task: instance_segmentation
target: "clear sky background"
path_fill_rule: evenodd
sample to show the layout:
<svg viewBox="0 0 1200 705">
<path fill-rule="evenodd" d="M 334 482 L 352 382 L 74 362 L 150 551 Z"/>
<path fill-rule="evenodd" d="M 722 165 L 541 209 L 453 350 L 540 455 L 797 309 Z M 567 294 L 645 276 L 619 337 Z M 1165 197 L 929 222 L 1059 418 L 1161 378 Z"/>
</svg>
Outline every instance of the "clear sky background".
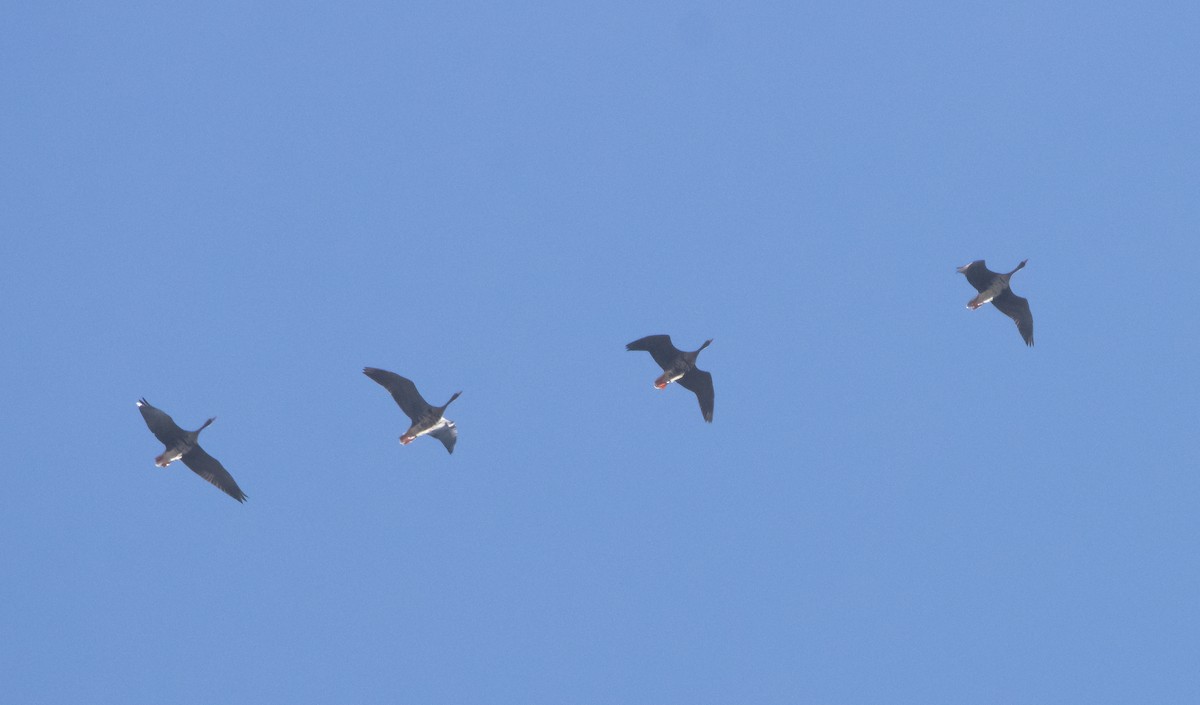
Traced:
<svg viewBox="0 0 1200 705">
<path fill-rule="evenodd" d="M 6 483 L 0 503 L 0 688 L 9 703 L 1200 703 L 1200 601 L 1196 270 L 1200 216 L 1200 11 L 1195 3 L 987 2 L 205 3 L 9 3 L 0 15 L 0 460 Z M 134 406 L 143 395 L 189 429 L 217 415 L 201 439 L 250 495 L 241 506 L 179 465 L 155 469 L 156 443 Z M 408 375 L 434 404 L 463 389 L 451 410 L 461 435 L 452 457 L 432 438 L 397 445 L 408 420 L 361 368 L 368 364 Z M 699 359 L 716 383 L 715 423 L 707 425 L 686 389 L 653 390 L 658 367 L 624 343 L 661 332 L 689 350 L 714 337 Z M 1013 287 L 1033 305 L 1036 348 L 996 309 L 966 310 L 974 291 L 954 267 L 982 257 L 1001 272 L 1028 258 Z"/>
</svg>

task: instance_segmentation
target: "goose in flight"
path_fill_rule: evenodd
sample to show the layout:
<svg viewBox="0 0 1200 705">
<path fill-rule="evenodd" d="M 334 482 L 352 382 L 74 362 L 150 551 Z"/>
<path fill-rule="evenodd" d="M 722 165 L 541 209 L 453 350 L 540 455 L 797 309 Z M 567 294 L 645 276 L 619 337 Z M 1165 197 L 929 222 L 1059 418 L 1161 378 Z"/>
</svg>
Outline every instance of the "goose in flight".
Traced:
<svg viewBox="0 0 1200 705">
<path fill-rule="evenodd" d="M 651 335 L 629 343 L 626 347 L 627 351 L 647 351 L 665 372 L 653 382 L 656 389 L 664 389 L 672 382 L 677 382 L 683 387 L 696 394 L 705 422 L 712 422 L 714 406 L 714 390 L 711 373 L 696 368 L 696 360 L 699 353 L 711 343 L 712 339 L 707 340 L 695 351 L 685 352 L 675 348 L 669 335 Z"/>
<path fill-rule="evenodd" d="M 180 460 L 194 472 L 239 502 L 244 502 L 246 497 L 233 478 L 219 462 L 198 445 L 198 435 L 216 419 L 211 417 L 196 431 L 186 431 L 179 427 L 168 414 L 152 406 L 143 398 L 136 403 L 148 427 L 159 441 L 165 445 L 165 451 L 155 458 L 155 465 L 164 468 L 176 460 Z"/>
<path fill-rule="evenodd" d="M 1023 260 L 1011 271 L 1003 274 L 990 271 L 986 268 L 984 260 L 978 260 L 957 269 L 980 294 L 967 303 L 967 307 L 974 310 L 989 302 L 1014 321 L 1027 346 L 1033 346 L 1033 320 L 1028 300 L 1015 294 L 1010 287 L 1010 278 L 1027 264 L 1027 260 Z"/>
<path fill-rule="evenodd" d="M 400 437 L 399 442 L 403 445 L 407 445 L 420 436 L 428 434 L 441 441 L 449 453 L 453 453 L 457 437 L 457 429 L 452 421 L 442 416 L 445 410 L 462 392 L 456 392 L 443 406 L 435 407 L 428 404 L 418 392 L 413 381 L 386 370 L 368 367 L 363 370 L 364 374 L 388 390 L 401 409 L 412 421 L 410 428 Z"/>
</svg>

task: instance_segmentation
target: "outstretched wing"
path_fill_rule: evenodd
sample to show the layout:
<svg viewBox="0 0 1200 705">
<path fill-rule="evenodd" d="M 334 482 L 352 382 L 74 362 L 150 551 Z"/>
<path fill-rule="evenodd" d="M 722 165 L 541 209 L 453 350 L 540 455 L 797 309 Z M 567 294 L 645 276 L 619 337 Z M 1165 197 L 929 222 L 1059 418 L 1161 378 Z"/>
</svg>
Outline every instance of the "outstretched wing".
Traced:
<svg viewBox="0 0 1200 705">
<path fill-rule="evenodd" d="M 694 368 L 677 380 L 678 384 L 696 394 L 705 421 L 711 423 L 713 419 L 714 403 L 715 396 L 711 373 Z"/>
<path fill-rule="evenodd" d="M 186 434 L 173 420 L 168 414 L 152 406 L 143 398 L 136 403 L 146 424 L 158 440 L 168 447 L 174 444 Z"/>
<path fill-rule="evenodd" d="M 402 410 L 414 423 L 423 415 L 432 408 L 422 397 L 412 381 L 389 371 L 368 367 L 363 370 L 364 374 L 388 390 Z"/>
<path fill-rule="evenodd" d="M 457 440 L 457 430 L 455 424 L 448 419 L 443 418 L 441 425 L 429 432 L 429 435 L 442 442 L 448 452 L 452 454 Z"/>
<path fill-rule="evenodd" d="M 626 345 L 627 351 L 646 351 L 650 353 L 657 364 L 666 370 L 677 357 L 683 353 L 673 345 L 669 335 L 652 335 L 641 338 Z"/>
<path fill-rule="evenodd" d="M 232 497 L 239 502 L 245 502 L 246 496 L 232 477 L 218 461 L 197 445 L 190 451 L 182 456 L 182 462 L 194 472 Z"/>
<path fill-rule="evenodd" d="M 985 260 L 978 260 L 969 264 L 962 272 L 966 277 L 968 281 L 977 291 L 982 292 L 987 289 L 998 274 L 986 268 Z"/>
<path fill-rule="evenodd" d="M 1028 346 L 1034 346 L 1032 316 L 1028 300 L 1015 294 L 1009 289 L 1005 289 L 1001 294 L 992 299 L 992 303 L 1003 313 L 1009 317 L 1015 322 L 1022 337 Z"/>
</svg>

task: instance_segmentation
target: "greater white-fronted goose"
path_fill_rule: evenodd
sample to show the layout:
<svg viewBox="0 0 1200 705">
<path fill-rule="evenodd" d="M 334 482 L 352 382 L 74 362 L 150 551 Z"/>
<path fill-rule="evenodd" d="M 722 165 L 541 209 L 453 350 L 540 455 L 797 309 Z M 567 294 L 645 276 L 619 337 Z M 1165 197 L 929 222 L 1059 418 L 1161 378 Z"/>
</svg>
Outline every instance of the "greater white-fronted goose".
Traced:
<svg viewBox="0 0 1200 705">
<path fill-rule="evenodd" d="M 179 427 L 168 414 L 150 405 L 145 399 L 140 399 L 137 405 L 148 427 L 159 441 L 165 445 L 165 451 L 155 459 L 155 465 L 164 468 L 176 460 L 180 460 L 194 472 L 239 502 L 244 502 L 247 498 L 233 478 L 219 462 L 198 445 L 198 434 L 215 421 L 215 417 L 209 419 L 196 431 L 186 431 Z"/>
<path fill-rule="evenodd" d="M 403 445 L 407 445 L 420 436 L 428 434 L 441 441 L 449 453 L 453 453 L 457 437 L 457 429 L 452 421 L 442 416 L 447 406 L 460 396 L 461 391 L 454 393 L 447 403 L 439 407 L 433 407 L 424 400 L 412 381 L 392 372 L 376 368 L 365 367 L 363 373 L 388 390 L 403 412 L 411 419 L 412 425 L 398 440 Z"/>
<path fill-rule="evenodd" d="M 1028 346 L 1034 346 L 1033 331 L 1033 320 L 1028 300 L 1015 294 L 1010 287 L 1010 278 L 1027 264 L 1027 260 L 1021 261 L 1019 265 L 1011 271 L 1003 274 L 990 271 L 986 266 L 984 260 L 978 260 L 958 268 L 957 271 L 965 275 L 970 284 L 980 293 L 967 303 L 967 307 L 973 310 L 977 309 L 990 301 L 999 310 L 1014 321 L 1023 339 Z"/>
<path fill-rule="evenodd" d="M 706 340 L 697 350 L 690 352 L 681 351 L 674 346 L 669 335 L 651 335 L 629 343 L 626 347 L 627 351 L 647 351 L 665 372 L 654 381 L 655 388 L 664 389 L 672 382 L 677 382 L 683 387 L 696 394 L 705 422 L 712 422 L 714 407 L 714 390 L 711 373 L 696 368 L 696 360 L 699 353 L 712 343 L 712 339 Z"/>
</svg>

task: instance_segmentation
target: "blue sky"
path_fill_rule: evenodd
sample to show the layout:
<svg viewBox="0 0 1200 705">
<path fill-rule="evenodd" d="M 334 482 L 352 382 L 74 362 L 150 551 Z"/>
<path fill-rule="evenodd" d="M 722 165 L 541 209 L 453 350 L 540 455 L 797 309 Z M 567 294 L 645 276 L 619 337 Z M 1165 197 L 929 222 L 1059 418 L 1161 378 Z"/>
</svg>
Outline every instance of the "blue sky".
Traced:
<svg viewBox="0 0 1200 705">
<path fill-rule="evenodd" d="M 565 703 L 1195 703 L 1200 696 L 1196 321 L 1192 299 L 1198 249 L 1199 9 L 1188 3 L 687 3 L 25 3 L 0 13 L 0 362 L 3 366 L 0 671 L 12 702 L 69 703 Z M 202 440 L 250 496 L 241 506 L 179 466 L 154 468 L 157 445 L 134 406 L 143 395 L 189 429 L 217 415 Z M 397 445 L 408 419 L 360 369 L 368 364 L 409 376 L 432 402 L 465 391 L 451 409 L 461 435 L 453 457 L 432 439 Z M 699 362 L 715 376 L 715 423 L 707 425 L 685 389 L 653 390 L 654 362 L 623 344 L 659 332 L 688 350 L 713 337 Z M 980 257 L 1002 272 L 1029 258 L 1013 288 L 1032 302 L 1038 346 L 1029 350 L 1001 313 L 963 307 L 975 293 L 954 268 Z"/>
</svg>

